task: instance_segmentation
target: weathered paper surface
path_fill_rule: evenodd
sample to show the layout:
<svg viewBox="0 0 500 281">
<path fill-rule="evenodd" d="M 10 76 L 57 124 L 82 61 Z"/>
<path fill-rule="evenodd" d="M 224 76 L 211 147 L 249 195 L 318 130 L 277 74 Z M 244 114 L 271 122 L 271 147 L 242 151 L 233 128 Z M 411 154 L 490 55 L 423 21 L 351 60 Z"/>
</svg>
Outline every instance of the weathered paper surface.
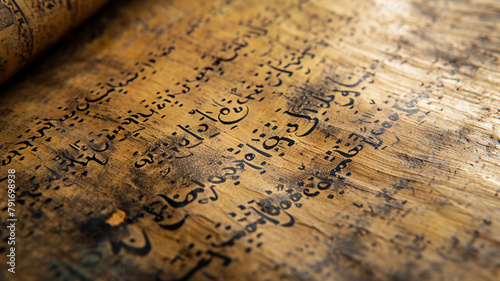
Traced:
<svg viewBox="0 0 500 281">
<path fill-rule="evenodd" d="M 2 273 L 11 280 L 498 280 L 500 273 L 500 180 L 499 5 L 497 1 L 477 1 L 473 4 L 463 1 L 134 1 L 114 3 L 77 35 L 16 81 L 0 89 L 2 190 L 7 189 L 7 170 L 16 169 L 16 274 L 9 273 L 3 261 Z M 7 209 L 1 209 L 3 257 L 8 254 Z M 0 193 L 0 208 L 7 207 L 7 192 Z"/>
<path fill-rule="evenodd" d="M 0 0 L 0 83 L 2 83 L 16 73 L 24 66 L 34 60 L 38 55 L 52 46 L 65 34 L 74 28 L 105 4 L 109 0 Z"/>
</svg>

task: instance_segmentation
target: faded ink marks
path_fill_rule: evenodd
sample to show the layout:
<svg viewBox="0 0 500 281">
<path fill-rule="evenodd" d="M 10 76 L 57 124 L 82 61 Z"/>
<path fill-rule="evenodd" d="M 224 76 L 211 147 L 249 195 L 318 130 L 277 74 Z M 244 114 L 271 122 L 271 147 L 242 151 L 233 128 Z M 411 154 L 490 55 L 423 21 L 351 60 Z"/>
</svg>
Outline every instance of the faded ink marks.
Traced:
<svg viewBox="0 0 500 281">
<path fill-rule="evenodd" d="M 36 8 L 46 14 L 50 14 L 54 11 L 52 10 L 63 9 L 71 10 L 72 6 L 71 0 L 62 1 L 60 0 L 41 0 L 36 2 Z"/>
<path fill-rule="evenodd" d="M 0 79 L 2 81 L 16 71 L 30 59 L 33 51 L 33 46 L 32 27 L 31 27 L 27 16 L 20 5 L 15 1 L 10 1 L 2 0 L 0 3 L 0 36 L 0 41 L 3 49 L 1 54 L 5 54 L 0 60 L 0 69 L 2 73 Z"/>
<path fill-rule="evenodd" d="M 7 5 L 3 4 L 5 3 L 0 3 L 0 31 L 14 24 L 14 16 L 12 12 Z"/>
</svg>

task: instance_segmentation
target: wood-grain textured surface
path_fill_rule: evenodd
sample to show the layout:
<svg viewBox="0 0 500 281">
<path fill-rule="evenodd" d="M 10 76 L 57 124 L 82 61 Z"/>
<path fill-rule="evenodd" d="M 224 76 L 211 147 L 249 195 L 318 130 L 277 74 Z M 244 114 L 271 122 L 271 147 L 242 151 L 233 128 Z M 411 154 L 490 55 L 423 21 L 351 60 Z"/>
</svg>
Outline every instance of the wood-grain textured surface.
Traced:
<svg viewBox="0 0 500 281">
<path fill-rule="evenodd" d="M 64 36 L 69 31 L 73 29 L 104 5 L 109 0 L 0 0 L 0 84 L 5 81 L 35 59 Z"/>
<path fill-rule="evenodd" d="M 117 1 L 98 14 L 71 38 L 18 78 L 0 86 L 1 220 L 2 260 L 10 253 L 7 202 L 8 169 L 15 169 L 16 199 L 16 274 L 8 272 L 9 265 L 2 261 L 0 274 L 7 280 L 500 280 L 500 3 L 494 0 L 482 1 L 381 1 L 185 1 Z"/>
</svg>

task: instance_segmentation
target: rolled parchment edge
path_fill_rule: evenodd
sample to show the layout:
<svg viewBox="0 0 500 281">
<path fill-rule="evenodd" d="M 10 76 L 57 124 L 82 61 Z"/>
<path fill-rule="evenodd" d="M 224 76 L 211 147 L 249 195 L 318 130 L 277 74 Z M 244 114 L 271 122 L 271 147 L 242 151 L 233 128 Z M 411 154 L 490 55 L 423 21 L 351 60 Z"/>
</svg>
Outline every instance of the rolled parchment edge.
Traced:
<svg viewBox="0 0 500 281">
<path fill-rule="evenodd" d="M 45 51 L 52 47 L 70 31 L 78 26 L 105 5 L 110 0 L 67 0 L 63 1 L 15 0 L 0 0 L 0 84 L 2 84 L 26 66 L 32 62 Z"/>
</svg>

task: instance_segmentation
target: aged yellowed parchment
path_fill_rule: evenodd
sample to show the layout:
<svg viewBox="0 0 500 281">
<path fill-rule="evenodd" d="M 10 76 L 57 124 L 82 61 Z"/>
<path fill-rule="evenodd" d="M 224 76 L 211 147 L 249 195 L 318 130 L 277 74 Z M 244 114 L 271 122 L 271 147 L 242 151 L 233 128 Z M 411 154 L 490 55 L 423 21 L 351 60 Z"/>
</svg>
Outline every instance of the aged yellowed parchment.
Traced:
<svg viewBox="0 0 500 281">
<path fill-rule="evenodd" d="M 350 280 L 500 280 L 500 2 L 494 0 L 472 1 L 375 0 L 205 1 L 128 0 L 112 2 L 24 72 L 0 86 L 0 219 L 1 280 Z M 10 1 L 1 1 L 0 11 L 15 13 Z M 9 28 L 21 28 L 23 23 L 17 14 Z M 37 1 L 62 5 L 75 1 Z M 27 50 L 11 48 L 18 56 Z"/>
<path fill-rule="evenodd" d="M 109 0 L 0 0 L 0 83 L 5 81 L 58 41 L 69 31 L 74 28 Z"/>
</svg>

